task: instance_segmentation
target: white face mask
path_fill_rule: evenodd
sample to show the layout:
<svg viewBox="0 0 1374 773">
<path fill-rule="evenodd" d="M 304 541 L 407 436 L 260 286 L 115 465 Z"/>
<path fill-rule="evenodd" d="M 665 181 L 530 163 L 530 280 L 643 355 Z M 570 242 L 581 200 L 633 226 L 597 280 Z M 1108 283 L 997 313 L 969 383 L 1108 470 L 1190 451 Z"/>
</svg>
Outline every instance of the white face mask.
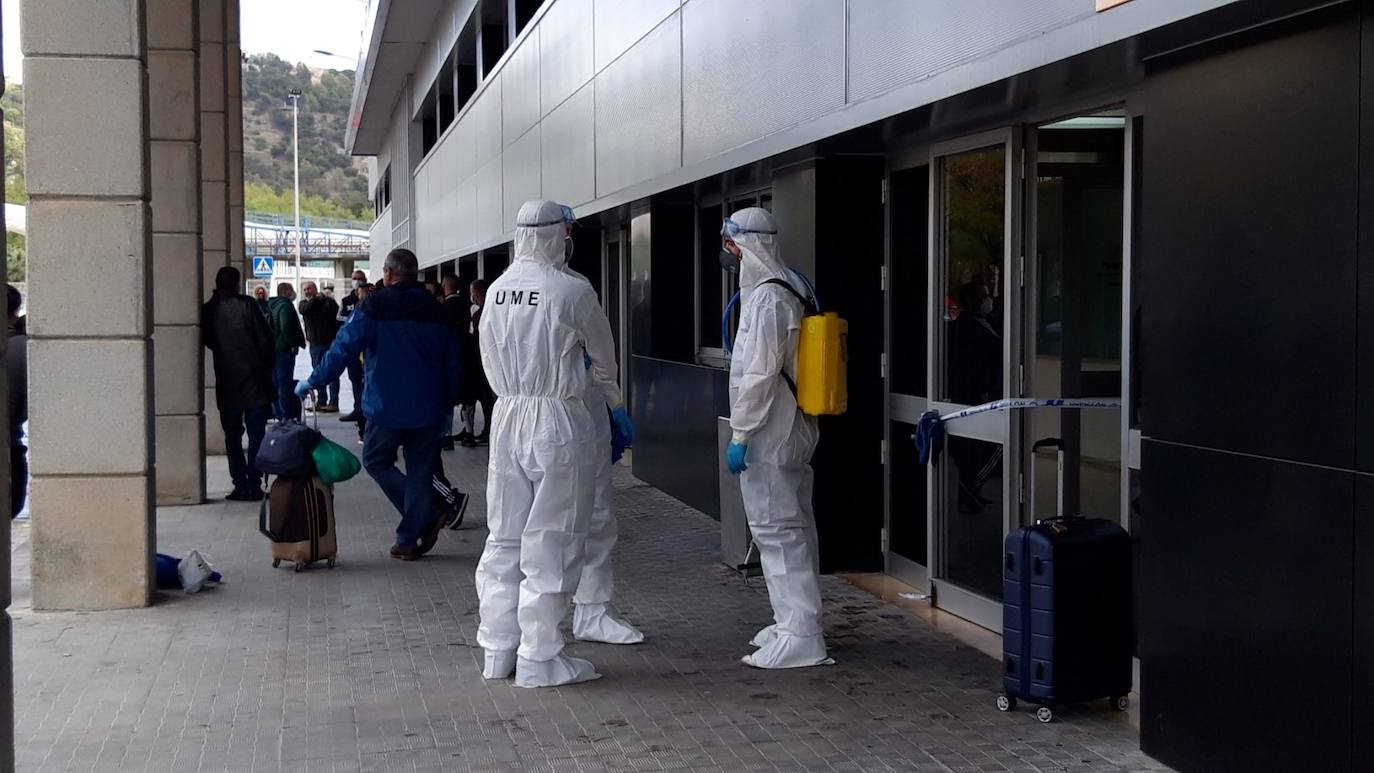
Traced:
<svg viewBox="0 0 1374 773">
<path fill-rule="evenodd" d="M 353 278 L 352 283 L 352 287 L 355 291 L 361 287 L 363 283 L 362 281 Z"/>
</svg>

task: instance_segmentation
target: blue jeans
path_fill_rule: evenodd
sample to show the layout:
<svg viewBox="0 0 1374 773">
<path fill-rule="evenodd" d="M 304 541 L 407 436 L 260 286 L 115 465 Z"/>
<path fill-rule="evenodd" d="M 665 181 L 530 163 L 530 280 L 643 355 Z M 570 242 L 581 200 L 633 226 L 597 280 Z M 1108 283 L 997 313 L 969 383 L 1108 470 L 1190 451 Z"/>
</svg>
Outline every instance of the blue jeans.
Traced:
<svg viewBox="0 0 1374 773">
<path fill-rule="evenodd" d="M 436 426 L 422 428 L 396 429 L 369 422 L 366 427 L 362 464 L 401 515 L 401 520 L 396 530 L 396 546 L 407 549 L 414 549 L 432 518 L 437 517 L 432 505 L 432 482 L 440 429 Z M 406 472 L 402 473 L 396 466 L 399 449 L 403 449 Z"/>
<path fill-rule="evenodd" d="M 246 487 L 261 488 L 261 475 L 256 466 L 256 458 L 263 439 L 269 410 L 267 406 L 246 410 L 220 410 L 220 419 L 225 438 L 225 443 L 231 477 L 235 488 Z M 242 442 L 245 429 L 248 437 L 247 455 L 246 459 Z"/>
<path fill-rule="evenodd" d="M 293 418 L 301 418 L 302 411 L 299 399 L 294 395 L 294 376 L 296 355 L 289 351 L 277 353 L 273 374 L 274 381 L 277 391 L 278 398 L 273 404 L 273 414 L 276 419 L 281 420 Z"/>
<path fill-rule="evenodd" d="M 323 405 L 337 406 L 340 394 L 340 380 L 337 379 L 320 390 Z M 317 368 L 320 362 L 328 352 L 330 347 L 311 344 L 309 350 L 312 368 Z"/>
</svg>

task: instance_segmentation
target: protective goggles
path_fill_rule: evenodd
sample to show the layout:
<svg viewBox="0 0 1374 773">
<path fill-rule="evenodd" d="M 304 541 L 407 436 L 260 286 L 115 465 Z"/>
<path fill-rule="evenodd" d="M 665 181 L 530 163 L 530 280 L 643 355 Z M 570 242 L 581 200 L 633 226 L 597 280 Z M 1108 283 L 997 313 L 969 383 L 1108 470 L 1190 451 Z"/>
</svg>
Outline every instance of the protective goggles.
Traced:
<svg viewBox="0 0 1374 773">
<path fill-rule="evenodd" d="M 721 235 L 724 239 L 733 241 L 736 236 L 745 233 L 776 234 L 776 230 L 745 229 L 729 217 L 724 219 Z"/>
<path fill-rule="evenodd" d="M 571 226 L 575 224 L 576 218 L 572 209 L 565 205 L 560 205 L 560 219 L 555 221 L 526 224 L 520 224 L 521 227 L 537 228 L 561 224 Z"/>
</svg>

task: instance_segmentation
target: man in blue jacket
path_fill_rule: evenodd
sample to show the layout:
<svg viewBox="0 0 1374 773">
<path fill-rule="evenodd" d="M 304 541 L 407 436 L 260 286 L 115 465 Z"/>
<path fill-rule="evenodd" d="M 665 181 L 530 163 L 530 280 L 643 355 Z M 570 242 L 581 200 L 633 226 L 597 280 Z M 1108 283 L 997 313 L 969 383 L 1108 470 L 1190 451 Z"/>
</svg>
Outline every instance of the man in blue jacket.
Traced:
<svg viewBox="0 0 1374 773">
<path fill-rule="evenodd" d="M 460 366 L 456 339 L 436 298 L 417 282 L 418 260 L 412 251 L 397 248 L 387 256 L 383 270 L 384 286 L 358 303 L 319 365 L 296 389 L 301 396 L 339 378 L 349 363 L 363 354 L 365 371 L 362 411 L 367 421 L 362 463 L 401 515 L 391 556 L 409 562 L 417 559 L 431 548 L 441 524 L 431 501 L 432 481 L 443 416 L 455 404 L 460 382 Z M 396 466 L 399 450 L 405 454 L 405 474 Z"/>
</svg>

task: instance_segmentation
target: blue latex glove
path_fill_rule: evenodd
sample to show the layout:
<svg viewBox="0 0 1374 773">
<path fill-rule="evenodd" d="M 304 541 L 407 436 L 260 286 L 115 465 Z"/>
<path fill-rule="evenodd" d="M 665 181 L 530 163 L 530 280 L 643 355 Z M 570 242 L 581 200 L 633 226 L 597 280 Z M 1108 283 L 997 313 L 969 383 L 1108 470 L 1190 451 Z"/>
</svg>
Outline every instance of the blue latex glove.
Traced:
<svg viewBox="0 0 1374 773">
<path fill-rule="evenodd" d="M 629 442 L 621 432 L 619 427 L 616 423 L 610 410 L 608 407 L 608 414 L 610 418 L 611 434 L 612 438 L 611 443 L 611 463 L 616 464 L 623 456 L 625 449 L 629 446 Z"/>
<path fill-rule="evenodd" d="M 612 417 L 615 427 L 624 438 L 625 445 L 628 447 L 633 446 L 635 432 L 633 423 L 625 406 L 621 405 L 612 411 Z"/>
<path fill-rule="evenodd" d="M 733 474 L 740 474 L 747 469 L 747 465 L 745 461 L 747 450 L 747 443 L 732 441 L 727 448 L 727 469 Z"/>
<path fill-rule="evenodd" d="M 592 361 L 589 354 L 585 350 L 583 357 L 584 364 L 584 368 L 589 370 L 592 364 Z"/>
<path fill-rule="evenodd" d="M 297 397 L 303 400 L 308 396 L 312 389 L 307 381 L 300 381 L 295 388 L 294 392 Z"/>
</svg>

